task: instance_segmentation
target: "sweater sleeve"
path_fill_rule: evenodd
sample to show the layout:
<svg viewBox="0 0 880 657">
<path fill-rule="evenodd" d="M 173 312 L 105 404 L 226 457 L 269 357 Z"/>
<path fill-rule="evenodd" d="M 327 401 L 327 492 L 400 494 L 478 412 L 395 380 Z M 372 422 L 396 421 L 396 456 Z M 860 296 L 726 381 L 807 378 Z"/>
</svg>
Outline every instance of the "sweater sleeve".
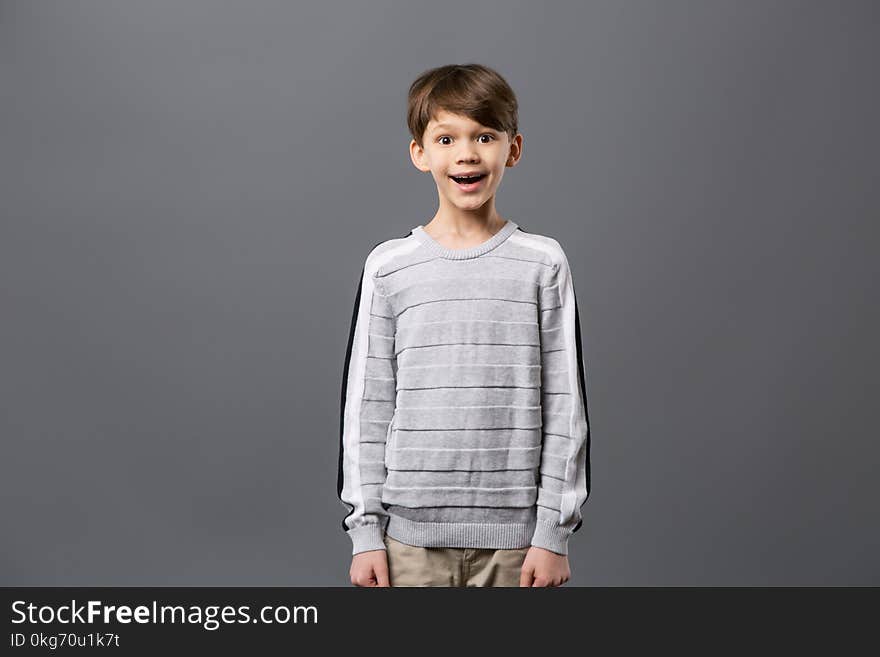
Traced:
<svg viewBox="0 0 880 657">
<path fill-rule="evenodd" d="M 540 314 L 541 364 L 542 443 L 537 503 L 537 522 L 531 545 L 568 555 L 568 539 L 582 524 L 581 508 L 590 493 L 590 440 L 585 388 L 579 313 L 568 261 L 560 246 L 552 277 L 542 289 Z"/>
<path fill-rule="evenodd" d="M 339 498 L 348 511 L 341 526 L 353 542 L 353 554 L 370 550 L 385 549 L 383 538 L 389 518 L 381 500 L 386 475 L 385 460 L 386 433 L 394 412 L 396 396 L 396 364 L 394 356 L 394 320 L 379 280 L 371 270 L 369 257 L 361 274 L 354 305 L 342 383 L 338 486 Z"/>
</svg>

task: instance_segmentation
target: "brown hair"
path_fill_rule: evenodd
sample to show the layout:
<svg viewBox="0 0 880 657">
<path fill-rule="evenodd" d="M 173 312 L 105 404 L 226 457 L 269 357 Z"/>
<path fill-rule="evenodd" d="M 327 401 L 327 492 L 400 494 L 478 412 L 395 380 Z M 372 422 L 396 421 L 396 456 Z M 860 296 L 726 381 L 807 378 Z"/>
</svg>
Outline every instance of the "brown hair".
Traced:
<svg viewBox="0 0 880 657">
<path fill-rule="evenodd" d="M 441 110 L 466 116 L 483 125 L 507 133 L 512 140 L 518 132 L 518 103 L 512 88 L 498 72 L 486 66 L 474 63 L 459 65 L 446 65 L 424 71 L 410 86 L 408 96 L 407 124 L 413 138 L 423 148 L 422 140 L 427 124 Z"/>
</svg>

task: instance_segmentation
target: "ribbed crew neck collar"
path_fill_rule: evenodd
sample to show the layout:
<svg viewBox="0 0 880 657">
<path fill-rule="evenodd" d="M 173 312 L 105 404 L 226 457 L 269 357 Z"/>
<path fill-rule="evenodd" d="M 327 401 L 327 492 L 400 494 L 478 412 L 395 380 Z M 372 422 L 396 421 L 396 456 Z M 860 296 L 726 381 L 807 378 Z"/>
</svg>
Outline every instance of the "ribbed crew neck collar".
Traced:
<svg viewBox="0 0 880 657">
<path fill-rule="evenodd" d="M 475 258 L 497 247 L 509 237 L 518 227 L 516 223 L 507 219 L 505 225 L 489 239 L 482 243 L 473 247 L 462 249 L 452 249 L 444 247 L 427 233 L 422 225 L 413 228 L 411 233 L 434 253 L 446 259 L 457 260 Z"/>
</svg>

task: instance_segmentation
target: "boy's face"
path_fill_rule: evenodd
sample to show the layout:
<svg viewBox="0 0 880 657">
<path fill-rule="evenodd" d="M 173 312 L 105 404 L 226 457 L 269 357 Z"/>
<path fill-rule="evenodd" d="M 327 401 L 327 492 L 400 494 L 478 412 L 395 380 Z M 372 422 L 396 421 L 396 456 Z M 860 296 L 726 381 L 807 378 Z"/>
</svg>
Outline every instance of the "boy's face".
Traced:
<svg viewBox="0 0 880 657">
<path fill-rule="evenodd" d="M 441 203 L 446 201 L 463 210 L 476 210 L 493 198 L 502 179 L 505 167 L 513 167 L 522 155 L 522 135 L 518 133 L 512 141 L 508 134 L 485 126 L 467 117 L 440 110 L 437 116 L 433 117 L 425 129 L 422 148 L 413 138 L 410 144 L 410 152 L 413 163 L 420 171 L 430 171 L 437 185 Z M 472 173 L 483 174 L 483 178 L 477 182 L 467 183 L 456 182 L 452 177 Z"/>
</svg>

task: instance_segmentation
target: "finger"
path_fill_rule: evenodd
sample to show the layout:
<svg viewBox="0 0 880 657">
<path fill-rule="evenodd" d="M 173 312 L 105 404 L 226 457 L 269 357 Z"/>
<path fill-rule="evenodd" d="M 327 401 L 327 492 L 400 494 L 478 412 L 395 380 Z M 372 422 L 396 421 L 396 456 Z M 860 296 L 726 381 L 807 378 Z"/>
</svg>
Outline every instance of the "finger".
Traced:
<svg viewBox="0 0 880 657">
<path fill-rule="evenodd" d="M 375 570 L 378 584 L 376 584 L 380 587 L 390 587 L 389 574 L 386 560 L 385 564 L 378 565 Z"/>
</svg>

